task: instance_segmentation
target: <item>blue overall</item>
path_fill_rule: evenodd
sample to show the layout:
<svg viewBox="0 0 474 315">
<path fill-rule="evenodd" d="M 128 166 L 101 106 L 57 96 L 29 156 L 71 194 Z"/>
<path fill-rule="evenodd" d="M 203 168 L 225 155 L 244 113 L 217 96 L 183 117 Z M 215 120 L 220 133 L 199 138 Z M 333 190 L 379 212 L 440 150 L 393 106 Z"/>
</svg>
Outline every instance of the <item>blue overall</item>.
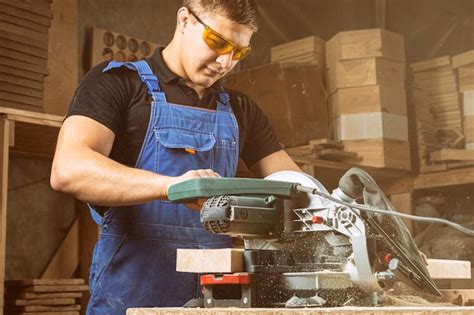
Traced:
<svg viewBox="0 0 474 315">
<path fill-rule="evenodd" d="M 175 204 L 165 201 L 153 201 L 140 205 L 110 208 L 102 217 L 91 208 L 93 220 L 101 226 L 100 238 L 95 247 L 90 273 L 90 285 L 91 295 L 86 314 L 125 314 L 126 309 L 132 307 L 160 307 L 181 306 L 190 299 L 201 295 L 197 274 L 176 272 L 176 248 L 219 248 L 232 246 L 230 237 L 211 234 L 202 228 L 199 211 L 194 211 L 182 204 Z M 135 167 L 168 176 L 178 176 L 190 170 L 199 169 L 212 169 L 224 177 L 235 177 L 238 158 L 239 134 L 237 122 L 231 108 L 228 93 L 221 93 L 216 111 L 168 103 L 165 94 L 160 89 L 158 80 L 144 60 L 132 63 L 111 62 L 103 71 L 124 66 L 138 72 L 139 77 L 146 85 L 153 99 L 147 132 Z"/>
</svg>

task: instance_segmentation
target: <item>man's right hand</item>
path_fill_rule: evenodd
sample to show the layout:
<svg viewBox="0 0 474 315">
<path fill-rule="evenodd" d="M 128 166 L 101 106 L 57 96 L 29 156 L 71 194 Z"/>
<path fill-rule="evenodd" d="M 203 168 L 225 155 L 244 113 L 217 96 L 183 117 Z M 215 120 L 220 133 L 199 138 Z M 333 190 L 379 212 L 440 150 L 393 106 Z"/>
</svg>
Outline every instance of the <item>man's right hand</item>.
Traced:
<svg viewBox="0 0 474 315">
<path fill-rule="evenodd" d="M 221 177 L 219 174 L 210 169 L 201 169 L 197 170 L 192 170 L 187 172 L 180 176 L 176 177 L 169 177 L 166 189 L 166 196 L 168 196 L 169 189 L 172 185 L 177 184 L 184 181 L 195 178 L 204 178 L 208 177 L 215 178 Z M 186 203 L 185 205 L 190 208 L 198 211 L 201 209 L 203 204 L 207 199 L 198 199 L 193 203 Z"/>
</svg>

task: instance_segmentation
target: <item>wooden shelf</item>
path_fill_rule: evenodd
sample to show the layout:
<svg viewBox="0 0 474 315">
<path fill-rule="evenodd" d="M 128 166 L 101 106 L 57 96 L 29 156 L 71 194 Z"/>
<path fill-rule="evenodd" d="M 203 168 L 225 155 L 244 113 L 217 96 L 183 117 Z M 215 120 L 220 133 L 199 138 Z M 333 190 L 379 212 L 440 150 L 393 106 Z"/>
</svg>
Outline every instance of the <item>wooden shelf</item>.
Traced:
<svg viewBox="0 0 474 315">
<path fill-rule="evenodd" d="M 470 184 L 474 184 L 474 167 L 469 167 L 465 168 L 455 169 L 439 172 L 421 174 L 415 177 L 413 181 L 413 189 L 416 190 L 436 188 L 444 188 L 450 186 L 463 185 Z"/>
</svg>

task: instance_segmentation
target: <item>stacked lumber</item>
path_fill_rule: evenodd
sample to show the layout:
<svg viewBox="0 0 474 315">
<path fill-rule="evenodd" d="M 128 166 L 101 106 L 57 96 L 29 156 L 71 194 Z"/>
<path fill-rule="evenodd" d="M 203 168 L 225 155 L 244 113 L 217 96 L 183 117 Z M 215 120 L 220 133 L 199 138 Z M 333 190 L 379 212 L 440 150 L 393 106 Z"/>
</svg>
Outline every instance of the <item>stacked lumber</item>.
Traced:
<svg viewBox="0 0 474 315">
<path fill-rule="evenodd" d="M 30 279 L 28 280 L 19 280 L 5 281 L 5 310 L 7 314 L 31 314 L 51 312 L 55 312 L 66 315 L 79 315 L 81 308 L 80 304 L 76 303 L 76 299 L 81 299 L 83 290 L 87 292 L 88 288 L 83 279 Z"/>
<path fill-rule="evenodd" d="M 416 143 L 416 147 L 418 166 L 421 168 L 425 167 L 431 164 L 430 159 L 430 153 L 437 149 L 436 135 L 434 131 L 434 118 L 427 103 L 427 98 L 424 91 L 419 85 L 411 84 L 411 89 L 409 90 L 408 103 L 413 110 L 411 118 L 413 121 L 413 128 L 410 129 L 410 139 L 412 143 Z"/>
<path fill-rule="evenodd" d="M 48 44 L 48 31 L 51 24 L 51 0 L 26 1 L 0 0 L 0 106 L 42 112 L 43 108 L 44 79 L 47 74 Z"/>
<path fill-rule="evenodd" d="M 474 49 L 452 57 L 453 68 L 457 68 L 458 77 L 459 91 L 461 95 L 463 105 L 463 131 L 465 138 L 465 149 L 474 149 Z"/>
<path fill-rule="evenodd" d="M 411 169 L 410 156 L 410 146 L 408 140 L 407 104 L 405 88 L 405 60 L 403 35 L 380 29 L 363 30 L 340 32 L 326 43 L 326 87 L 330 94 L 329 105 L 331 116 L 332 130 L 335 140 L 340 141 L 348 151 L 357 152 L 360 158 L 356 164 L 376 167 L 409 170 Z"/>
<path fill-rule="evenodd" d="M 427 103 L 431 110 L 434 116 L 434 130 L 437 137 L 438 145 L 442 147 L 454 147 L 458 144 L 452 142 L 458 138 L 457 136 L 452 137 L 451 135 L 462 134 L 462 120 L 457 83 L 455 73 L 451 63 L 451 58 L 447 56 L 431 59 L 411 64 L 410 67 L 413 74 L 413 79 L 414 83 L 422 88 L 426 96 Z"/>
<path fill-rule="evenodd" d="M 301 157 L 305 157 L 309 158 L 336 161 L 344 161 L 353 162 L 358 160 L 358 154 L 354 152 L 345 151 L 342 143 L 334 141 L 330 139 L 323 139 L 311 140 L 307 145 L 291 147 L 285 149 L 288 154 L 294 158 Z"/>
<path fill-rule="evenodd" d="M 316 36 L 310 36 L 304 38 L 278 45 L 271 48 L 271 62 L 294 62 L 314 64 L 325 70 L 325 41 Z"/>
<path fill-rule="evenodd" d="M 104 61 L 111 61 L 113 60 L 121 62 L 129 61 L 132 62 L 140 60 L 151 56 L 155 49 L 161 45 L 137 38 L 136 38 L 123 34 L 114 32 L 96 27 L 93 28 L 92 45 L 92 66 L 93 66 Z"/>
</svg>

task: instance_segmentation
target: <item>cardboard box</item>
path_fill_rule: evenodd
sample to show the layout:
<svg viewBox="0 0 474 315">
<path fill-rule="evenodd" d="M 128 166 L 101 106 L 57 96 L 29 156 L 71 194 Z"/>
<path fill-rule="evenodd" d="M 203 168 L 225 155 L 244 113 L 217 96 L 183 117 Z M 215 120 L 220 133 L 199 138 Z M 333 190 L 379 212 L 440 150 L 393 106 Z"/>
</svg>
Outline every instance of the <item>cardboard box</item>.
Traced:
<svg viewBox="0 0 474 315">
<path fill-rule="evenodd" d="M 330 96 L 329 101 L 329 106 L 333 119 L 341 115 L 345 115 L 361 113 L 380 112 L 384 112 L 407 116 L 407 107 L 406 92 L 404 88 L 396 85 L 372 85 L 374 86 L 369 86 L 338 89 L 335 93 Z"/>
<path fill-rule="evenodd" d="M 269 119 L 271 125 L 274 129 L 280 143 L 287 147 L 307 144 L 311 139 L 329 138 L 328 113 L 326 95 L 318 66 L 289 63 L 275 63 L 239 72 L 230 76 L 223 82 L 227 88 L 245 93 L 260 107 Z"/>
<path fill-rule="evenodd" d="M 400 62 L 390 60 L 381 58 L 362 58 L 364 59 L 359 59 L 340 61 L 336 62 L 336 66 L 327 70 L 327 80 L 326 85 L 330 94 L 333 94 L 337 89 L 344 88 L 377 85 L 385 85 L 385 84 L 404 88 L 405 72 L 405 64 Z"/>
<path fill-rule="evenodd" d="M 405 62 L 404 41 L 403 35 L 381 29 L 368 29 L 366 30 L 361 30 L 341 32 L 336 35 L 326 43 L 326 56 L 327 68 L 334 67 L 337 61 L 373 57 L 381 57 L 395 61 L 401 62 Z"/>
<path fill-rule="evenodd" d="M 347 140 L 342 142 L 346 151 L 357 152 L 360 158 L 360 160 L 353 162 L 354 164 L 384 168 L 398 169 L 410 171 L 411 169 L 410 145 L 408 141 L 402 141 L 387 139 L 370 139 L 368 140 Z"/>
</svg>

